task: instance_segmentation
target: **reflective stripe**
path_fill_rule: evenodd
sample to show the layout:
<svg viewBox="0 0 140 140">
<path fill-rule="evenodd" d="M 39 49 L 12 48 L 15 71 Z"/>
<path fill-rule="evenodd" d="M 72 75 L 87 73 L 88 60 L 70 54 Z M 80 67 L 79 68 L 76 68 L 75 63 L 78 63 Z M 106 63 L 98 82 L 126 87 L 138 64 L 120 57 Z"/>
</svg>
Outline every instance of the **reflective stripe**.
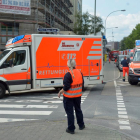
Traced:
<svg viewBox="0 0 140 140">
<path fill-rule="evenodd" d="M 94 44 L 101 44 L 101 41 L 94 41 L 93 45 Z"/>
<path fill-rule="evenodd" d="M 101 54 L 101 51 L 90 51 L 89 54 Z"/>
<path fill-rule="evenodd" d="M 78 90 L 83 88 L 81 87 L 77 88 L 71 88 L 68 90 L 73 91 Z"/>
<path fill-rule="evenodd" d="M 101 56 L 88 56 L 87 59 L 92 60 L 102 59 L 101 58 Z"/>
<path fill-rule="evenodd" d="M 101 49 L 101 46 L 92 46 L 91 50 L 92 49 Z"/>
<path fill-rule="evenodd" d="M 73 93 L 69 93 L 65 91 L 64 94 L 72 96 L 79 95 L 83 93 L 81 92 L 75 93 L 71 94 Z"/>
</svg>

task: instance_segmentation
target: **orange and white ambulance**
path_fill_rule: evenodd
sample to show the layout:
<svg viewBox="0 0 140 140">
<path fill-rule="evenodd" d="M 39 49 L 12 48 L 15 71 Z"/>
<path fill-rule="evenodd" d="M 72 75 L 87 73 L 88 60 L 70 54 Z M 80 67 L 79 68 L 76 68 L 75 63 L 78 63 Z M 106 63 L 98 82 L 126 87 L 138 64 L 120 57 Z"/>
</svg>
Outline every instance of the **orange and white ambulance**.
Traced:
<svg viewBox="0 0 140 140">
<path fill-rule="evenodd" d="M 21 90 L 37 89 L 51 87 L 57 88 L 59 87 L 63 87 L 63 77 L 69 70 L 67 66 L 67 60 L 71 58 L 76 59 L 76 66 L 83 74 L 84 80 L 86 85 L 93 84 L 98 84 L 102 83 L 103 79 L 103 59 L 102 36 L 90 36 L 70 35 L 66 36 L 62 35 L 58 35 L 36 34 L 32 34 L 30 35 L 21 35 L 9 40 L 6 45 L 6 49 L 0 56 L 0 99 L 5 95 L 5 91 L 8 90 L 9 92 Z"/>
<path fill-rule="evenodd" d="M 131 85 L 137 85 L 138 83 L 139 81 L 140 83 L 140 40 L 136 40 L 135 42 L 135 46 L 134 51 L 133 60 L 130 64 L 129 69 L 129 73 L 128 80 Z"/>
</svg>

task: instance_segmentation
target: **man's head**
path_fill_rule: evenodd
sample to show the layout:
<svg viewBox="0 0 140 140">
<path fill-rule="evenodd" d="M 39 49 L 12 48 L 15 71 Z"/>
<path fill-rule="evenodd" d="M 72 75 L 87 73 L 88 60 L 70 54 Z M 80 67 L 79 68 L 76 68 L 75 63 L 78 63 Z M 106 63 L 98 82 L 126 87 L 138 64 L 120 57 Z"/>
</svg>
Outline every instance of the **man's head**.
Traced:
<svg viewBox="0 0 140 140">
<path fill-rule="evenodd" d="M 76 63 L 74 59 L 69 59 L 67 62 L 67 66 L 68 66 L 72 73 L 73 78 L 75 78 L 73 71 L 73 67 L 74 69 L 76 65 Z"/>
<path fill-rule="evenodd" d="M 76 64 L 75 60 L 73 59 L 69 59 L 67 62 L 67 66 L 71 69 L 75 68 Z"/>
<path fill-rule="evenodd" d="M 127 59 L 126 55 L 125 57 L 124 55 L 124 59 Z"/>
</svg>

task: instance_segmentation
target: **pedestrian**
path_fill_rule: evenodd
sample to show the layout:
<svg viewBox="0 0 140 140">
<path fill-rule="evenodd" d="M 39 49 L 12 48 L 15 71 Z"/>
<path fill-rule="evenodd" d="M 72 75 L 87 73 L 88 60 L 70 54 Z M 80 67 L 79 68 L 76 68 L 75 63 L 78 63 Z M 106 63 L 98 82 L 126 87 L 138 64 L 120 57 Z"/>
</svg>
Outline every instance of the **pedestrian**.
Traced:
<svg viewBox="0 0 140 140">
<path fill-rule="evenodd" d="M 125 83 L 125 75 L 127 72 L 127 77 L 129 73 L 129 65 L 127 59 L 126 55 L 125 57 L 124 55 L 124 60 L 121 61 L 121 64 L 123 68 L 123 80 Z"/>
<path fill-rule="evenodd" d="M 115 57 L 115 64 L 117 61 L 117 57 Z"/>
<path fill-rule="evenodd" d="M 76 63 L 74 59 L 70 59 L 67 61 L 67 65 L 69 68 L 69 72 L 66 73 L 63 80 L 63 88 L 59 91 L 58 96 L 60 99 L 60 96 L 63 92 L 63 103 L 65 111 L 66 111 L 68 123 L 68 126 L 66 130 L 67 133 L 74 134 L 75 129 L 74 120 L 74 108 L 76 115 L 77 123 L 79 126 L 79 130 L 83 130 L 85 127 L 83 119 L 83 114 L 81 108 L 81 102 L 82 90 L 82 86 L 84 86 L 84 83 L 83 76 L 80 70 L 76 69 Z"/>
<path fill-rule="evenodd" d="M 109 64 L 111 60 L 111 58 L 110 53 L 109 55 Z"/>
</svg>

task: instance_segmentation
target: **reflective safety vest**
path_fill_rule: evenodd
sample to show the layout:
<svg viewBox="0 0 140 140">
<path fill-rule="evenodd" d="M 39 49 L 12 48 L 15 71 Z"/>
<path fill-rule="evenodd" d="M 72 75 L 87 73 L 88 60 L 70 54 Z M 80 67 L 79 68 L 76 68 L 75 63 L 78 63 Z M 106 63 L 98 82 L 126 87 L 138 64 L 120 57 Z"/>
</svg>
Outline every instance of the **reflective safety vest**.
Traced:
<svg viewBox="0 0 140 140">
<path fill-rule="evenodd" d="M 80 71 L 81 70 L 75 69 L 73 69 L 73 73 L 70 71 L 69 71 L 71 75 L 73 81 L 69 90 L 66 91 L 62 94 L 66 97 L 71 98 L 81 97 L 82 95 L 82 88 L 83 82 L 82 75 Z M 74 79 L 73 76 L 74 73 Z"/>
</svg>

